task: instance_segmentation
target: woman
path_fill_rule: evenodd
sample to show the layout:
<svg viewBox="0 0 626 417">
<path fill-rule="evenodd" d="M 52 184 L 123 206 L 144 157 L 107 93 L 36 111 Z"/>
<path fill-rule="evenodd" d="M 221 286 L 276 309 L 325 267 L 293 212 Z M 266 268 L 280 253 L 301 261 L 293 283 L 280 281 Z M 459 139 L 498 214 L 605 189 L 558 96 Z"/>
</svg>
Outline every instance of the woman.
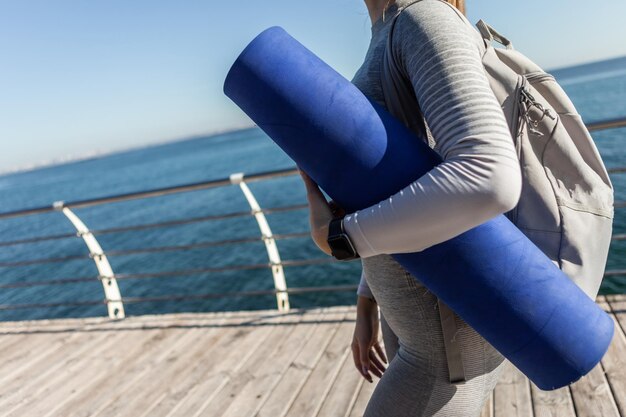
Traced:
<svg viewBox="0 0 626 417">
<path fill-rule="evenodd" d="M 451 383 L 437 300 L 419 281 L 388 255 L 394 253 L 417 252 L 456 236 L 514 207 L 521 193 L 521 172 L 509 128 L 501 108 L 489 86 L 472 30 L 450 6 L 439 0 L 365 0 L 372 22 L 372 37 L 365 60 L 352 81 L 365 95 L 385 106 L 381 83 L 381 63 L 392 20 L 400 12 L 394 28 L 392 47 L 394 55 L 410 81 L 431 134 L 431 144 L 443 159 L 442 163 L 406 188 L 375 205 L 345 216 L 343 220 L 345 231 L 362 260 L 363 274 L 358 293 L 357 318 L 352 347 L 355 364 L 363 376 L 371 382 L 371 374 L 382 377 L 366 409 L 366 416 L 405 416 L 470 417 L 479 415 L 486 399 L 494 388 L 505 360 L 497 351 L 461 319 L 454 315 L 457 331 L 454 338 L 460 350 L 465 383 Z M 332 254 L 327 240 L 330 222 L 336 213 L 311 178 L 301 171 L 307 190 L 312 238 L 323 252 Z M 380 308 L 382 329 L 389 365 L 385 370 L 386 358 L 378 342 L 378 308 Z M 464 1 L 448 1 L 465 14 Z"/>
</svg>

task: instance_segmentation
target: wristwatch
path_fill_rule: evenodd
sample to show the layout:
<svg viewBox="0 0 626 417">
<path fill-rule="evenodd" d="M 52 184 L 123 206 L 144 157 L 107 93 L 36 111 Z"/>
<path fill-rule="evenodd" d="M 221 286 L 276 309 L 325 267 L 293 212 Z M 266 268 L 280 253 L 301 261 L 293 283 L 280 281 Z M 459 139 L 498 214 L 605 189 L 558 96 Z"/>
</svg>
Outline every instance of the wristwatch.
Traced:
<svg viewBox="0 0 626 417">
<path fill-rule="evenodd" d="M 331 249 L 332 255 L 339 260 L 349 260 L 356 259 L 360 257 L 350 239 L 347 233 L 345 233 L 343 221 L 344 217 L 333 219 L 330 223 L 327 241 Z"/>
</svg>

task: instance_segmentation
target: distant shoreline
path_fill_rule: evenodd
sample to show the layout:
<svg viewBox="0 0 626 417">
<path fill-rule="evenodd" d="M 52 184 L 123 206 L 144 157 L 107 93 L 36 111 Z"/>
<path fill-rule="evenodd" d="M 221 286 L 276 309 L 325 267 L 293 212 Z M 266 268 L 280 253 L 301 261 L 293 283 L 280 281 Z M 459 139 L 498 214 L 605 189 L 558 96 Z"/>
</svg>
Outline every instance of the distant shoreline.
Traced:
<svg viewBox="0 0 626 417">
<path fill-rule="evenodd" d="M 199 134 L 180 138 L 170 139 L 123 148 L 115 149 L 104 151 L 88 152 L 82 155 L 74 156 L 70 156 L 66 158 L 58 158 L 53 160 L 5 170 L 0 172 L 0 177 L 26 173 L 43 169 L 52 168 L 69 164 L 95 160 L 114 155 L 149 148 L 205 138 L 207 139 L 235 132 L 249 130 L 257 128 L 256 124 L 245 127 L 236 127 L 204 134 Z"/>
<path fill-rule="evenodd" d="M 586 71 L 608 72 L 614 70 L 617 65 L 623 64 L 623 65 L 626 70 L 626 55 L 617 57 L 605 59 L 599 61 L 595 61 L 562 67 L 546 69 L 546 72 L 550 73 L 560 78 L 565 78 L 574 76 L 578 76 L 581 72 Z"/>
</svg>

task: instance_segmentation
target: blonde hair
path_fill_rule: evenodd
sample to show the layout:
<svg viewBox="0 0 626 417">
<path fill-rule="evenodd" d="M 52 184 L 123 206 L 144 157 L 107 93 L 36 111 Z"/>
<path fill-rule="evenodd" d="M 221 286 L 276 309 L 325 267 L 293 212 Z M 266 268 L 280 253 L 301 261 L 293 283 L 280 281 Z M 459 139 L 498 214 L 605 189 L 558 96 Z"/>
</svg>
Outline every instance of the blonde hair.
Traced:
<svg viewBox="0 0 626 417">
<path fill-rule="evenodd" d="M 462 13 L 465 15 L 466 15 L 466 13 L 465 0 L 446 0 L 447 2 L 451 4 L 455 7 Z"/>
</svg>

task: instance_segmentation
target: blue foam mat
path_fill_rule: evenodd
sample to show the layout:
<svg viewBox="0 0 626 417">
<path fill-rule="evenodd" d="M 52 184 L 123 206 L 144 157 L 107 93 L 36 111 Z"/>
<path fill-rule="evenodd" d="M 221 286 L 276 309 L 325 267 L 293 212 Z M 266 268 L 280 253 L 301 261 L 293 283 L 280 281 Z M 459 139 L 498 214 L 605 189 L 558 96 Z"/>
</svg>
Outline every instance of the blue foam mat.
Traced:
<svg viewBox="0 0 626 417">
<path fill-rule="evenodd" d="M 339 204 L 349 212 L 368 207 L 394 194 L 424 174 L 441 161 L 439 156 L 384 109 L 367 98 L 353 85 L 279 27 L 273 27 L 260 34 L 244 50 L 232 67 L 225 81 L 224 92 L 236 103 L 304 170 Z M 600 360 L 608 348 L 614 332 L 614 322 L 516 227 L 505 216 L 500 216 L 450 240 L 417 253 L 392 256 L 475 329 L 541 389 L 555 389 L 575 381 L 590 371 Z"/>
</svg>

